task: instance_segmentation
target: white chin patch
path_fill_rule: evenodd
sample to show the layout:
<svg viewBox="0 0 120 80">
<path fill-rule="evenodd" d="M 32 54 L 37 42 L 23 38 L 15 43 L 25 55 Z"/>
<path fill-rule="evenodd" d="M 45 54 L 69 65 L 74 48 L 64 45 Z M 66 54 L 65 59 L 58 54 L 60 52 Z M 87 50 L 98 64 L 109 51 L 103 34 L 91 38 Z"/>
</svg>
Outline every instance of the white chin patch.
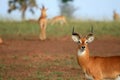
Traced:
<svg viewBox="0 0 120 80">
<path fill-rule="evenodd" d="M 78 50 L 78 55 L 81 56 L 85 54 L 85 50 Z"/>
</svg>

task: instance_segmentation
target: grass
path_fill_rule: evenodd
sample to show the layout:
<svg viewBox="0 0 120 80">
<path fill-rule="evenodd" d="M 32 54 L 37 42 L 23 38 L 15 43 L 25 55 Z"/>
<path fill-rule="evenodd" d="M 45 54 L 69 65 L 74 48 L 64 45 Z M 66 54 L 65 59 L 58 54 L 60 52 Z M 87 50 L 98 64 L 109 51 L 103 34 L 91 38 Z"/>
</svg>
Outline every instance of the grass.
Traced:
<svg viewBox="0 0 120 80">
<path fill-rule="evenodd" d="M 67 60 L 63 60 L 66 58 L 60 59 L 56 59 L 53 61 L 49 60 L 44 62 L 44 59 L 42 62 L 38 61 L 36 62 L 28 60 L 27 61 L 22 60 L 22 56 L 19 62 L 18 60 L 16 64 L 15 62 L 17 61 L 15 60 L 11 57 L 10 57 L 12 61 L 12 63 L 6 63 L 1 61 L 2 64 L 0 64 L 0 80 L 80 80 L 81 77 L 79 76 L 80 72 L 80 71 L 73 70 L 70 68 L 77 68 L 79 67 L 76 61 L 76 58 L 67 57 L 69 58 Z M 21 62 L 23 63 L 18 63 Z M 49 55 L 50 57 L 50 54 Z M 69 63 L 70 62 L 72 63 Z M 57 69 L 58 68 L 60 69 Z"/>
<path fill-rule="evenodd" d="M 44 56 L 51 56 L 53 60 L 47 60 L 43 57 L 37 56 L 37 55 L 33 53 L 35 55 L 21 55 L 21 56 L 9 54 L 11 56 L 9 57 L 7 56 L 3 58 L 0 58 L 0 80 L 82 80 L 80 67 L 79 66 L 77 63 L 76 58 L 73 54 L 69 55 L 64 55 L 64 57 L 59 54 L 61 54 L 60 52 L 57 56 L 53 54 L 48 52 L 48 54 L 44 54 Z M 90 28 L 93 24 L 94 28 L 94 31 L 95 35 L 100 36 L 109 36 L 120 37 L 120 23 L 118 22 L 95 22 L 97 21 L 91 22 L 85 22 L 79 21 L 77 22 L 69 22 L 69 24 L 64 26 L 60 26 L 59 24 L 52 25 L 48 24 L 47 31 L 47 36 L 50 37 L 57 37 L 66 36 L 70 36 L 72 31 L 73 26 L 75 26 L 75 31 L 85 35 L 87 33 L 90 31 Z M 39 28 L 38 24 L 34 23 L 26 22 L 0 22 L 0 35 L 5 39 L 9 39 L 7 38 L 14 39 L 18 38 L 35 37 L 33 36 L 38 37 L 39 35 Z M 35 60 L 37 57 L 37 61 L 34 62 L 34 58 Z"/>
<path fill-rule="evenodd" d="M 18 37 L 22 36 L 26 36 L 30 35 L 31 36 L 39 34 L 39 26 L 38 28 L 37 24 L 33 24 L 26 22 L 0 22 L 0 32 L 1 36 L 4 36 L 2 37 L 7 36 L 13 38 L 18 36 Z"/>
<path fill-rule="evenodd" d="M 79 21 L 75 22 L 69 22 L 68 25 L 64 25 L 62 26 L 58 24 L 52 25 L 48 24 L 47 29 L 47 36 L 50 37 L 58 37 L 62 36 L 71 35 L 72 29 L 74 25 L 75 27 L 75 31 L 80 33 L 84 34 L 84 35 L 90 31 L 90 27 L 93 26 L 94 26 L 94 31 L 95 35 L 100 36 L 104 36 L 106 35 L 111 36 L 120 37 L 120 30 L 119 32 L 120 28 L 120 22 L 105 22 L 93 21 L 89 22 L 87 21 L 85 22 Z M 18 38 L 23 37 L 31 37 L 33 36 L 38 37 L 40 32 L 39 25 L 37 23 L 23 22 L 0 22 L 0 35 L 4 38 L 13 38 L 20 37 Z"/>
</svg>

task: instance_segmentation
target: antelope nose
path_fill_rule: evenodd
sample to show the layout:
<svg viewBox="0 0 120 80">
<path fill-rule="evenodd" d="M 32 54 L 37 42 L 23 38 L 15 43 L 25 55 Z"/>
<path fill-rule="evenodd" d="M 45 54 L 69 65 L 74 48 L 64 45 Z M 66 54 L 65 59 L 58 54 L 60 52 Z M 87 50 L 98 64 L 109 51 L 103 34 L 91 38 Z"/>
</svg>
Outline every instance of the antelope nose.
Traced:
<svg viewBox="0 0 120 80">
<path fill-rule="evenodd" d="M 86 47 L 84 46 L 80 47 L 83 49 Z"/>
</svg>

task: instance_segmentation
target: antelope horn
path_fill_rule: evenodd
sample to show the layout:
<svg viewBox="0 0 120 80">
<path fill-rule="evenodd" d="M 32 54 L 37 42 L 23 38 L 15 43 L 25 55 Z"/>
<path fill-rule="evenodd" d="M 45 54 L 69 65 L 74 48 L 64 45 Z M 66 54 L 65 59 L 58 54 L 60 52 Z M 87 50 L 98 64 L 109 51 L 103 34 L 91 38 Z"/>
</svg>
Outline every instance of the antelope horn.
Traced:
<svg viewBox="0 0 120 80">
<path fill-rule="evenodd" d="M 74 34 L 74 28 L 73 26 L 72 35 Z"/>
<path fill-rule="evenodd" d="M 93 35 L 94 30 L 93 32 L 93 26 L 91 26 L 91 32 Z"/>
<path fill-rule="evenodd" d="M 45 8 L 43 4 L 42 6 L 43 10 Z"/>
<path fill-rule="evenodd" d="M 91 28 L 90 33 L 86 36 L 88 39 L 89 36 L 93 36 L 93 26 L 91 26 Z"/>
<path fill-rule="evenodd" d="M 74 28 L 73 26 L 72 35 L 75 35 L 79 37 L 80 39 L 80 35 L 78 33 L 74 32 Z"/>
</svg>

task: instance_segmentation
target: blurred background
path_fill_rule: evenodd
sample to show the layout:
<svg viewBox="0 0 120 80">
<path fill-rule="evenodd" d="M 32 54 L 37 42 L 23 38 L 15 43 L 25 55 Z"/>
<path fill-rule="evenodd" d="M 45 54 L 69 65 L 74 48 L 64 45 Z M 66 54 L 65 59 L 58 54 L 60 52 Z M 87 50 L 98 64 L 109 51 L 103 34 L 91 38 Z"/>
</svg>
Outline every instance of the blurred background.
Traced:
<svg viewBox="0 0 120 80">
<path fill-rule="evenodd" d="M 107 35 L 112 36 L 120 36 L 119 30 L 120 10 L 119 8 L 120 2 L 119 0 L 97 0 L 99 1 L 91 0 L 48 0 L 1 0 L 0 5 L 0 35 L 4 38 L 6 38 L 6 36 L 10 36 L 10 38 L 11 38 L 16 35 L 17 36 L 23 36 L 25 37 L 29 35 L 34 36 L 39 36 L 40 30 L 38 22 L 38 20 L 41 15 L 41 9 L 43 5 L 44 5 L 47 10 L 46 12 L 47 16 L 48 23 L 47 24 L 47 36 L 49 37 L 53 36 L 57 37 L 62 36 L 71 35 L 71 32 L 72 26 L 76 26 L 77 30 L 77 31 L 85 33 L 90 30 L 91 25 L 95 27 L 94 28 L 96 33 L 96 35 L 100 35 L 107 36 Z M 65 19 L 65 22 L 62 18 L 59 20 L 54 20 L 54 17 L 63 15 Z M 52 20 L 54 21 L 55 24 L 52 24 Z M 67 24 L 64 23 L 66 22 Z M 63 27 L 64 25 L 64 29 Z"/>
<path fill-rule="evenodd" d="M 46 8 L 48 8 L 47 12 L 48 18 L 51 18 L 57 15 L 61 15 L 61 14 L 73 19 L 88 20 L 105 20 L 109 21 L 113 20 L 113 13 L 114 9 L 117 13 L 120 13 L 119 4 L 120 6 L 120 1 L 118 0 L 97 0 L 99 1 L 93 0 L 51 0 L 53 1 L 49 0 L 1 0 L 0 5 L 0 10 L 1 8 L 0 15 L 0 19 L 3 20 L 15 20 L 20 21 L 21 19 L 22 13 L 24 13 L 25 17 L 23 17 L 27 20 L 32 19 L 38 19 L 40 15 L 40 9 L 38 9 L 42 7 L 42 4 L 45 5 Z M 27 6 L 26 10 L 23 12 L 22 8 L 26 7 L 24 6 Z M 8 11 L 8 9 L 11 9 L 11 11 Z M 15 1 L 17 2 L 14 2 Z"/>
<path fill-rule="evenodd" d="M 0 80 L 85 80 L 84 74 L 78 64 L 76 59 L 77 47 L 76 42 L 75 44 L 71 38 L 71 37 L 73 26 L 74 26 L 76 32 L 85 36 L 90 32 L 91 26 L 93 26 L 94 31 L 95 41 L 92 42 L 94 43 L 89 44 L 90 51 L 90 55 L 97 56 L 120 56 L 120 0 L 0 0 L 0 56 Z M 46 33 L 47 39 L 43 41 L 41 41 L 39 37 L 40 35 L 41 30 L 38 21 L 41 15 L 41 9 L 43 5 L 47 8 L 47 11 L 46 11 L 48 23 L 47 24 Z M 57 18 L 53 18 L 56 16 L 60 16 L 63 15 L 63 17 Z M 55 19 L 55 24 L 52 24 L 52 20 L 54 21 Z"/>
</svg>

